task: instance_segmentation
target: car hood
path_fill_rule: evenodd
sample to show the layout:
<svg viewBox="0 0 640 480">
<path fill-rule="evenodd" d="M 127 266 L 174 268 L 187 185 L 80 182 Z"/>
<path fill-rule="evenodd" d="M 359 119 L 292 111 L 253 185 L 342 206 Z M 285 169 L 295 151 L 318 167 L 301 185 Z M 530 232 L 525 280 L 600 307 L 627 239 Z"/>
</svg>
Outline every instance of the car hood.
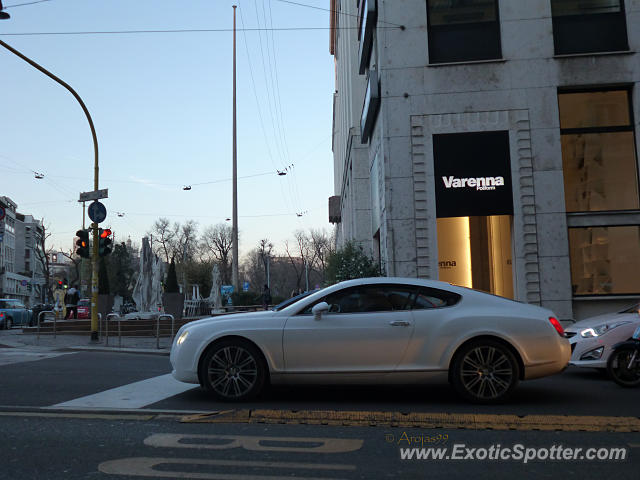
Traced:
<svg viewBox="0 0 640 480">
<path fill-rule="evenodd" d="M 261 317 L 263 318 L 270 317 L 277 313 L 269 310 L 268 311 L 264 311 L 241 313 L 218 315 L 219 316 L 205 318 L 187 323 L 184 327 L 199 326 L 206 325 L 224 321 L 235 321 L 241 322 L 249 320 L 254 320 Z"/>
<path fill-rule="evenodd" d="M 582 329 L 587 328 L 593 327 L 607 323 L 626 320 L 634 320 L 633 315 L 631 314 L 613 314 L 609 313 L 588 318 L 577 322 L 565 330 L 570 331 L 578 331 Z"/>
</svg>

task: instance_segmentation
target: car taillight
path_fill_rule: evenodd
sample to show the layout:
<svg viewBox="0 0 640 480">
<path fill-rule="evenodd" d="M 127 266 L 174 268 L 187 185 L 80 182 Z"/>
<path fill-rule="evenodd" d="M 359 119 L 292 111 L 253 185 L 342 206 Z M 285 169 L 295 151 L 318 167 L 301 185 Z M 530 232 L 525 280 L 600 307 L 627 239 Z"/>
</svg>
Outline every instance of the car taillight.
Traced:
<svg viewBox="0 0 640 480">
<path fill-rule="evenodd" d="M 565 333 L 563 328 L 559 321 L 554 317 L 549 317 L 549 320 L 552 325 L 556 330 L 560 336 L 564 337 Z"/>
<path fill-rule="evenodd" d="M 4 312 L 0 312 L 0 318 L 4 317 Z"/>
</svg>

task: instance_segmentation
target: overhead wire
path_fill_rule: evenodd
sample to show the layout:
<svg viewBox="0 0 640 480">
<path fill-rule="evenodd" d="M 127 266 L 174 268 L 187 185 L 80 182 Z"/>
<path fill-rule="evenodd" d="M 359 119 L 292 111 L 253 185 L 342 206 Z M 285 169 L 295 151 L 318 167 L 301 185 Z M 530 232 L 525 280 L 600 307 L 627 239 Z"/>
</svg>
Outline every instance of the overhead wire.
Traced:
<svg viewBox="0 0 640 480">
<path fill-rule="evenodd" d="M 259 120 L 267 148 L 267 152 L 272 165 L 279 171 L 274 160 L 271 149 L 269 140 L 265 126 L 265 122 L 262 114 L 262 110 L 258 96 L 257 90 L 251 57 L 248 44 L 249 45 L 246 33 L 242 4 L 241 0 L 239 2 L 240 19 L 244 29 L 243 33 L 249 68 L 252 85 L 255 99 L 258 111 Z M 279 182 L 282 197 L 285 205 L 292 211 L 295 210 L 290 203 L 289 205 L 281 182 Z M 273 149 L 277 150 L 276 144 Z"/>
<path fill-rule="evenodd" d="M 271 49 L 273 56 L 272 82 L 274 77 L 275 79 L 273 86 L 274 98 L 277 102 L 273 101 L 276 110 L 276 114 L 279 124 L 279 131 L 281 136 L 281 140 L 283 144 L 283 151 L 286 156 L 286 165 L 285 170 L 289 169 L 290 176 L 286 180 L 289 185 L 290 192 L 295 204 L 301 205 L 301 199 L 297 185 L 297 181 L 291 158 L 284 121 L 280 91 L 277 57 L 276 52 L 274 31 L 266 32 L 267 40 L 267 45 L 269 48 L 269 32 L 271 35 Z M 269 9 L 269 24 L 273 29 L 273 12 L 271 6 L 271 0 L 268 1 Z M 266 0 L 263 0 L 263 12 L 265 16 L 265 27 L 267 15 L 264 6 Z"/>
<path fill-rule="evenodd" d="M 234 29 L 224 28 L 217 29 L 164 29 L 142 30 L 116 30 L 94 31 L 73 31 L 51 32 L 1 32 L 0 36 L 45 36 L 68 35 L 116 35 L 139 34 L 189 33 L 231 33 Z M 326 31 L 331 29 L 331 27 L 277 27 L 272 29 L 268 28 L 254 28 L 236 29 L 236 31 L 254 32 L 273 31 L 289 32 L 302 31 Z M 350 27 L 334 27 L 335 30 L 357 30 L 359 27 Z M 405 28 L 403 27 L 389 27 L 379 26 L 377 30 L 384 29 L 388 29 Z"/>
</svg>

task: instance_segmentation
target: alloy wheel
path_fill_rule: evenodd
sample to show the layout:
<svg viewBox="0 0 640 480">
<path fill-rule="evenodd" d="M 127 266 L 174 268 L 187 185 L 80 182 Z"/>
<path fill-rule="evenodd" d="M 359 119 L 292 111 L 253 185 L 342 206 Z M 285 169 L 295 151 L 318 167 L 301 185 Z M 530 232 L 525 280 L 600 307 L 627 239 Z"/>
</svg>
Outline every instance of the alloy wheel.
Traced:
<svg viewBox="0 0 640 480">
<path fill-rule="evenodd" d="M 513 377 L 514 372 L 508 357 L 502 352 L 492 346 L 480 346 L 470 351 L 463 357 L 461 374 L 464 387 L 475 396 L 481 399 L 491 400 L 499 397 L 503 395 L 509 390 Z"/>
<path fill-rule="evenodd" d="M 209 386 L 220 398 L 231 400 L 240 399 L 249 395 L 258 382 L 259 374 L 258 362 L 253 354 L 247 349 L 240 345 L 225 345 L 213 352 L 208 361 L 206 373 Z"/>
</svg>

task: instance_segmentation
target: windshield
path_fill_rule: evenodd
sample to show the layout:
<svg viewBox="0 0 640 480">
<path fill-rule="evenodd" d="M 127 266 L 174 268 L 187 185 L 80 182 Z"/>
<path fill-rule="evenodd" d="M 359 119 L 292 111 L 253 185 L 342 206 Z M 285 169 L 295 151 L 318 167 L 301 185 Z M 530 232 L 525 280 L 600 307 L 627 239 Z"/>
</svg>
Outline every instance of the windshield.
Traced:
<svg viewBox="0 0 640 480">
<path fill-rule="evenodd" d="M 617 313 L 623 314 L 636 313 L 640 314 L 640 303 L 637 303 L 626 309 L 619 312 Z"/>
<path fill-rule="evenodd" d="M 316 289 L 314 290 L 308 291 L 288 299 L 275 306 L 272 310 L 275 311 L 279 311 L 285 308 L 310 295 L 320 290 Z"/>
</svg>

